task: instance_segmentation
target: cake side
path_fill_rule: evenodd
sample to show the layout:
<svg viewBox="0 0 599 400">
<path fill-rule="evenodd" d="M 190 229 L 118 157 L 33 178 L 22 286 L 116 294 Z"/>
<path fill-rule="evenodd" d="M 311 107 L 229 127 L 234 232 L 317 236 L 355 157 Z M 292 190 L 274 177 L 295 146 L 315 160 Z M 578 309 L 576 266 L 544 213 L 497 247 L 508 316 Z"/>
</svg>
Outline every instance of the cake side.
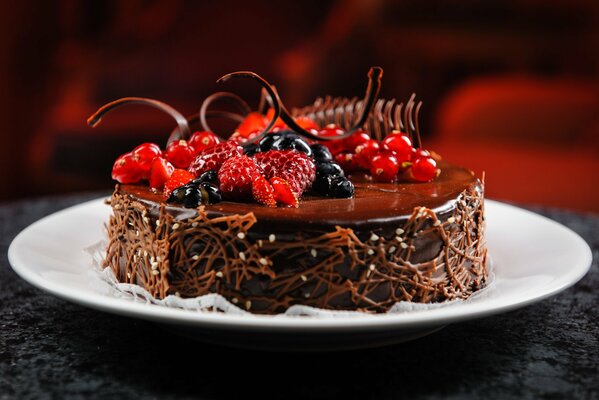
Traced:
<svg viewBox="0 0 599 400">
<path fill-rule="evenodd" d="M 403 219 L 394 224 L 362 230 L 336 226 L 328 230 L 302 230 L 292 233 L 273 226 L 260 226 L 253 212 L 214 216 L 204 205 L 183 217 L 168 212 L 164 204 L 148 205 L 148 201 L 116 189 L 110 201 L 113 211 L 108 227 L 109 242 L 104 266 L 113 270 L 119 281 L 141 285 L 157 299 L 171 295 L 194 297 L 210 293 L 219 293 L 233 303 L 256 313 L 280 313 L 296 303 L 327 309 L 385 312 L 398 301 L 429 303 L 467 297 L 484 286 L 487 278 L 486 245 L 484 238 L 484 187 L 477 180 L 457 196 L 450 208 L 441 213 L 426 207 L 417 207 Z"/>
</svg>

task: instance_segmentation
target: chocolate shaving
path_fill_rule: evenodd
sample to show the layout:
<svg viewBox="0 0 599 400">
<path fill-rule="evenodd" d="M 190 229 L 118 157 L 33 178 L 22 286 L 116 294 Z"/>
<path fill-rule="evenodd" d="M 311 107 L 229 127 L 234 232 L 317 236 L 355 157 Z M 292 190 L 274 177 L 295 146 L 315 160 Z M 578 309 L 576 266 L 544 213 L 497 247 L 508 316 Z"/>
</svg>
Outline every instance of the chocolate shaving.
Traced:
<svg viewBox="0 0 599 400">
<path fill-rule="evenodd" d="M 211 116 L 228 117 L 239 122 L 243 121 L 243 117 L 251 112 L 250 106 L 240 97 L 234 93 L 226 92 L 216 92 L 205 99 L 199 111 L 199 118 L 202 128 L 206 131 L 213 131 L 208 124 L 207 119 L 208 113 L 207 115 L 208 108 L 215 100 L 226 99 L 233 100 L 242 114 L 228 113 L 222 111 L 218 113 L 212 113 Z"/>
<path fill-rule="evenodd" d="M 180 134 L 180 138 L 187 139 L 190 137 L 190 131 L 187 119 L 175 109 L 167 104 L 153 99 L 134 97 L 125 97 L 106 104 L 96 111 L 93 115 L 88 118 L 87 122 L 89 126 L 94 127 L 98 125 L 104 116 L 113 110 L 127 104 L 140 104 L 150 106 L 158 109 L 170 115 L 177 123 Z"/>
</svg>

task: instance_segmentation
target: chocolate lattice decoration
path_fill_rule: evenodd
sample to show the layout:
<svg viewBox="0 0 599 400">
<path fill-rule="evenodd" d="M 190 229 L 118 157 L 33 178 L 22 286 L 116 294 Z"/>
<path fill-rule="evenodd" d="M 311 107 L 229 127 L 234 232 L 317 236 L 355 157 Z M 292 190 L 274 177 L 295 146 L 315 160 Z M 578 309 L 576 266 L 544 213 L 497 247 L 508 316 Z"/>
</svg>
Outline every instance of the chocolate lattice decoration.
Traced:
<svg viewBox="0 0 599 400">
<path fill-rule="evenodd" d="M 467 297 L 484 286 L 487 277 L 482 188 L 474 187 L 462 193 L 451 214 L 440 218 L 433 210 L 423 207 L 416 208 L 406 222 L 389 232 L 374 231 L 357 233 L 350 229 L 337 226 L 333 231 L 285 235 L 265 234 L 255 228 L 256 220 L 253 214 L 210 217 L 202 206 L 194 217 L 183 220 L 176 220 L 162 204 L 157 216 L 151 216 L 145 204 L 119 193 L 118 186 L 111 200 L 114 213 L 108 227 L 109 242 L 105 265 L 112 268 L 119 281 L 141 285 L 157 299 L 173 294 L 183 297 L 194 297 L 210 293 L 219 293 L 230 301 L 256 313 L 278 313 L 297 303 L 327 309 L 386 312 L 399 300 L 428 303 Z M 434 255 L 422 260 L 424 254 L 431 254 L 432 248 Z"/>
</svg>

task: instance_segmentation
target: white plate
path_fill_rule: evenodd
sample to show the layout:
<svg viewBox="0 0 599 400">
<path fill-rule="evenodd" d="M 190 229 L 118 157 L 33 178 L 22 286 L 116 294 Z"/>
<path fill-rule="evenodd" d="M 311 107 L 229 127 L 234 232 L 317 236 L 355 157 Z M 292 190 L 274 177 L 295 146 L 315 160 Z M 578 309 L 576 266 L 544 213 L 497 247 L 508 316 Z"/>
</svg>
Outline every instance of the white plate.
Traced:
<svg viewBox="0 0 599 400">
<path fill-rule="evenodd" d="M 489 200 L 486 201 L 487 236 L 489 250 L 494 262 L 495 281 L 492 290 L 470 301 L 455 303 L 441 308 L 365 317 L 317 317 L 238 315 L 180 310 L 118 298 L 109 295 L 109 290 L 103 290 L 102 285 L 106 285 L 91 268 L 90 257 L 83 249 L 104 238 L 104 224 L 108 219 L 110 208 L 99 199 L 69 208 L 46 217 L 33 224 L 20 233 L 11 244 L 8 254 L 12 267 L 22 278 L 41 289 L 72 302 L 100 310 L 161 323 L 184 334 L 201 340 L 234 346 L 296 350 L 319 349 L 338 349 L 376 346 L 409 340 L 435 331 L 450 323 L 487 316 L 525 306 L 562 291 L 582 278 L 590 267 L 592 258 L 590 249 L 583 239 L 569 229 L 549 219 L 519 208 Z"/>
</svg>

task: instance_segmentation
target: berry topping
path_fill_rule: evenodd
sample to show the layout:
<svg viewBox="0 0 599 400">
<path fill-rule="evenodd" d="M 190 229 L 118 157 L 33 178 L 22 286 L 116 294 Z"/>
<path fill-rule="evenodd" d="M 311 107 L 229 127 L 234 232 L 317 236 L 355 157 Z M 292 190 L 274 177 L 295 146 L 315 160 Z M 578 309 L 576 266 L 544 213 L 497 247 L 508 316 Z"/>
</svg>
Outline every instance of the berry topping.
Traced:
<svg viewBox="0 0 599 400">
<path fill-rule="evenodd" d="M 164 195 L 168 198 L 173 190 L 179 187 L 183 186 L 189 182 L 194 179 L 194 176 L 186 170 L 182 169 L 175 169 L 168 180 L 166 182 L 164 186 Z"/>
<path fill-rule="evenodd" d="M 144 178 L 148 179 L 150 175 L 151 164 L 155 157 L 158 157 L 162 155 L 162 151 L 158 145 L 153 143 L 143 143 L 135 148 L 132 152 L 133 155 L 137 156 L 140 167 L 144 172 Z"/>
<path fill-rule="evenodd" d="M 335 155 L 334 159 L 342 168 L 345 172 L 350 173 L 357 171 L 359 168 L 355 159 L 355 154 L 346 152 L 342 152 Z"/>
<path fill-rule="evenodd" d="M 243 146 L 243 154 L 248 156 L 252 156 L 256 154 L 256 153 L 260 151 L 260 149 L 259 145 L 255 143 L 250 143 L 252 144 L 247 144 Z"/>
<path fill-rule="evenodd" d="M 240 156 L 242 153 L 242 148 L 234 142 L 228 141 L 216 145 L 203 151 L 194 159 L 189 167 L 189 171 L 196 176 L 200 176 L 204 172 L 211 170 L 218 170 L 225 161 L 233 157 Z"/>
<path fill-rule="evenodd" d="M 352 135 L 345 139 L 343 139 L 346 147 L 349 151 L 354 152 L 357 146 L 362 145 L 372 139 L 364 130 L 358 130 L 352 134 Z"/>
<path fill-rule="evenodd" d="M 252 194 L 254 199 L 259 203 L 265 205 L 269 207 L 276 207 L 276 201 L 274 195 L 274 190 L 271 184 L 261 175 L 257 175 L 254 179 L 252 186 Z"/>
<path fill-rule="evenodd" d="M 231 198 L 245 198 L 252 194 L 252 184 L 255 177 L 261 173 L 261 169 L 251 157 L 241 155 L 239 156 L 230 158 L 223 163 L 218 173 L 220 189 L 223 194 Z"/>
<path fill-rule="evenodd" d="M 346 144 L 345 140 L 341 139 L 342 140 L 330 140 L 321 142 L 329 149 L 333 156 L 334 155 L 346 150 Z M 322 129 L 318 132 L 318 136 L 325 137 L 334 137 L 342 135 L 346 132 L 339 127 L 333 124 L 331 124 Z"/>
<path fill-rule="evenodd" d="M 270 146 L 270 150 L 289 150 L 293 149 L 304 153 L 311 157 L 312 151 L 308 143 L 298 135 L 291 133 L 286 132 L 274 140 Z"/>
<path fill-rule="evenodd" d="M 331 153 L 327 147 L 321 144 L 312 144 L 310 147 L 312 151 L 312 157 L 318 162 L 323 162 L 332 161 L 333 158 Z"/>
<path fill-rule="evenodd" d="M 313 133 L 318 134 L 319 127 L 312 119 L 305 117 L 301 117 L 296 118 L 295 121 L 300 127 L 306 130 L 310 131 L 314 130 L 315 132 Z"/>
<path fill-rule="evenodd" d="M 349 198 L 354 195 L 355 189 L 353 183 L 347 179 L 343 177 L 334 177 L 331 182 L 331 193 L 332 197 L 339 198 Z"/>
<path fill-rule="evenodd" d="M 221 139 L 213 133 L 208 131 L 204 131 L 202 132 L 196 132 L 190 137 L 188 144 L 193 148 L 195 156 L 199 153 L 220 143 L 221 143 Z"/>
<path fill-rule="evenodd" d="M 274 126 L 272 127 L 273 131 L 282 130 L 287 128 L 286 125 L 280 116 L 275 122 Z M 267 111 L 266 116 L 266 120 L 269 121 L 274 117 L 274 112 L 276 111 L 272 108 L 271 108 Z M 263 125 L 266 126 L 266 125 L 267 124 Z"/>
<path fill-rule="evenodd" d="M 172 164 L 162 157 L 157 157 L 152 160 L 151 166 L 149 184 L 151 189 L 153 190 L 162 192 L 164 188 L 165 183 L 171 176 L 175 168 Z"/>
<path fill-rule="evenodd" d="M 199 187 L 191 184 L 187 184 L 180 187 L 173 189 L 167 200 L 168 203 L 172 203 L 181 204 L 188 208 L 196 208 L 200 204 L 205 203 L 204 198 L 202 193 Z"/>
<path fill-rule="evenodd" d="M 424 157 L 431 157 L 431 155 L 429 151 L 420 148 L 418 149 L 413 149 L 411 156 L 411 160 L 413 163 L 416 159 Z"/>
<path fill-rule="evenodd" d="M 341 177 L 345 176 L 344 171 L 338 163 L 332 162 L 319 162 L 316 166 L 316 179 L 319 179 L 319 177 L 328 176 L 341 176 Z"/>
<path fill-rule="evenodd" d="M 280 138 L 288 133 L 288 131 L 281 131 L 277 132 L 273 132 L 269 133 L 262 138 L 258 144 L 260 149 L 260 151 L 264 152 L 267 151 L 272 150 L 272 146 L 274 142 L 280 139 Z"/>
<path fill-rule="evenodd" d="M 262 168 L 267 179 L 277 176 L 287 181 L 297 197 L 300 197 L 303 192 L 310 187 L 315 177 L 316 168 L 313 160 L 304 153 L 293 150 L 272 150 L 265 152 L 255 154 L 256 161 Z"/>
<path fill-rule="evenodd" d="M 216 170 L 211 170 L 203 173 L 197 178 L 193 180 L 194 183 L 198 185 L 201 183 L 206 182 L 214 184 L 218 186 L 218 171 Z"/>
<path fill-rule="evenodd" d="M 170 143 L 167 147 L 165 153 L 167 160 L 173 164 L 177 168 L 183 169 L 187 169 L 192 161 L 195 155 L 194 148 L 190 146 L 186 140 L 178 140 Z"/>
<path fill-rule="evenodd" d="M 207 203 L 212 204 L 222 201 L 222 196 L 220 191 L 218 187 L 211 183 L 207 182 L 203 182 L 199 184 L 199 188 L 202 194 L 202 198 L 205 199 Z"/>
<path fill-rule="evenodd" d="M 356 147 L 355 150 L 356 155 L 355 157 L 355 161 L 358 166 L 363 169 L 369 170 L 372 158 L 379 152 L 380 148 L 378 141 L 372 139 Z"/>
<path fill-rule="evenodd" d="M 415 180 L 423 182 L 428 182 L 435 178 L 441 172 L 437 167 L 436 162 L 433 158 L 429 157 L 420 157 L 415 160 L 412 165 L 411 171 L 413 176 Z"/>
<path fill-rule="evenodd" d="M 273 190 L 273 194 L 276 201 L 284 204 L 290 206 L 297 208 L 299 204 L 298 199 L 296 195 L 289 182 L 283 178 L 275 176 L 270 179 L 269 181 L 272 186 Z"/>
<path fill-rule="evenodd" d="M 258 112 L 250 112 L 245 118 L 238 127 L 235 131 L 243 138 L 248 138 L 251 132 L 261 131 L 268 124 L 268 120 L 265 116 Z"/>
<path fill-rule="evenodd" d="M 412 143 L 410 139 L 406 134 L 395 131 L 394 132 L 385 137 L 382 143 L 384 149 L 390 150 L 394 152 L 397 159 L 400 163 L 405 161 L 409 161 L 412 155 L 413 148 L 412 147 Z"/>
<path fill-rule="evenodd" d="M 117 158 L 113 166 L 112 173 L 112 179 L 113 179 L 123 184 L 130 184 L 138 182 L 143 179 L 144 179 L 145 173 L 140 164 L 139 156 L 132 153 L 127 153 Z"/>
<path fill-rule="evenodd" d="M 395 181 L 400 165 L 393 151 L 385 150 L 387 151 L 383 151 L 372 158 L 371 163 L 370 171 L 372 176 L 376 181 L 385 182 L 391 182 Z"/>
</svg>

